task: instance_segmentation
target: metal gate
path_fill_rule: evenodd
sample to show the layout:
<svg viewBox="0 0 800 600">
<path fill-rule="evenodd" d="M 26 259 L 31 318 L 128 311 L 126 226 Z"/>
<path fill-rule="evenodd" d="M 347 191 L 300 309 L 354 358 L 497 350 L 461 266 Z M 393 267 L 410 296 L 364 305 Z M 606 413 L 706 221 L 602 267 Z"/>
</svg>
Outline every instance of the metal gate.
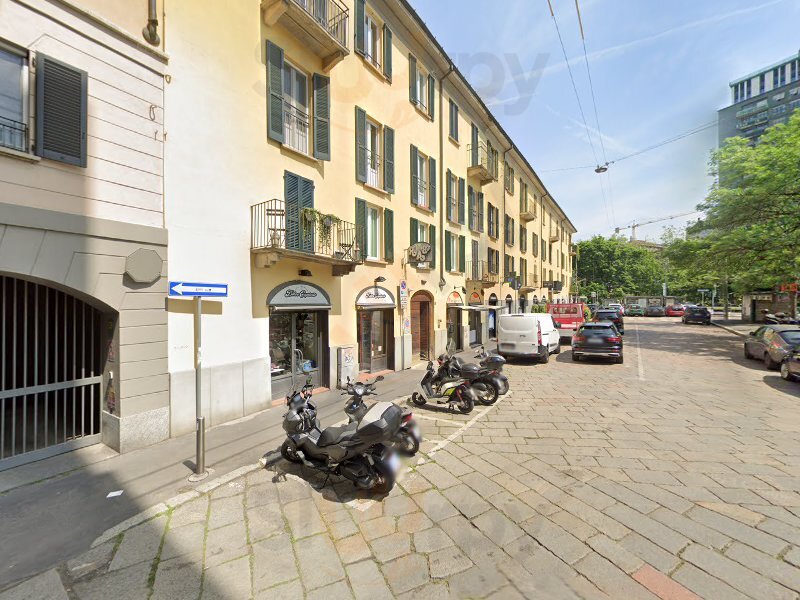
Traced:
<svg viewBox="0 0 800 600">
<path fill-rule="evenodd" d="M 66 293 L 37 283 L 0 275 L 0 471 L 21 464 L 100 441 L 100 409 L 102 396 L 103 350 L 104 335 L 102 329 L 104 316 L 101 311 Z"/>
</svg>

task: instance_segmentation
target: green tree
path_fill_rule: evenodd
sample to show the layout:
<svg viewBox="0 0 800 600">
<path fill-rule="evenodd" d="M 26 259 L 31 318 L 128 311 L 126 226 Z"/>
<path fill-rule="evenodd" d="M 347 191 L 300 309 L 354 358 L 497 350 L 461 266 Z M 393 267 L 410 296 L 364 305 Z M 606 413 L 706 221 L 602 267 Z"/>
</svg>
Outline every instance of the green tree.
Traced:
<svg viewBox="0 0 800 600">
<path fill-rule="evenodd" d="M 578 243 L 577 279 L 581 281 L 581 294 L 590 297 L 592 292 L 596 292 L 598 298 L 620 297 L 632 294 L 660 295 L 662 282 L 664 277 L 664 266 L 652 251 L 628 242 L 622 237 L 617 236 L 609 238 L 597 236 Z"/>
</svg>

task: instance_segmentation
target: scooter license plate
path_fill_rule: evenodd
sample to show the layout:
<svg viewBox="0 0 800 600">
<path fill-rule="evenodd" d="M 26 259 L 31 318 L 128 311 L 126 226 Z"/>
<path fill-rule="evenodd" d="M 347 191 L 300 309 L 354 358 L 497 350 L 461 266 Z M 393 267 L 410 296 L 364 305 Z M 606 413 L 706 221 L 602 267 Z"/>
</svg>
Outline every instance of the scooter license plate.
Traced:
<svg viewBox="0 0 800 600">
<path fill-rule="evenodd" d="M 393 453 L 387 457 L 387 463 L 389 467 L 396 476 L 402 467 L 401 462 L 397 454 Z"/>
</svg>

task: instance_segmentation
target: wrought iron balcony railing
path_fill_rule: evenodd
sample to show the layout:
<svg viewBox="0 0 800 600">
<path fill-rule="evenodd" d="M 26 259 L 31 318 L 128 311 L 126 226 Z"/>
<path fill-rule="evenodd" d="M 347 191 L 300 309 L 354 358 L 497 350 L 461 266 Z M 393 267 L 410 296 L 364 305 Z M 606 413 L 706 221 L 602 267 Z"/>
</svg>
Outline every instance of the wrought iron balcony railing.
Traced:
<svg viewBox="0 0 800 600">
<path fill-rule="evenodd" d="M 348 9 L 335 0 L 292 0 L 307 13 L 340 44 L 346 48 L 347 42 Z"/>
<path fill-rule="evenodd" d="M 499 274 L 491 272 L 487 261 L 467 261 L 465 274 L 467 281 L 478 282 L 489 284 L 496 284 L 499 280 Z"/>
<path fill-rule="evenodd" d="M 0 116 L 0 146 L 23 152 L 28 152 L 28 128 L 27 124 L 13 120 Z"/>
<path fill-rule="evenodd" d="M 284 101 L 284 145 L 303 153 L 309 154 L 309 115 L 288 102 Z"/>
<path fill-rule="evenodd" d="M 295 207 L 287 207 L 285 200 L 273 199 L 251 206 L 251 250 L 270 250 L 305 253 L 316 258 L 330 259 L 330 262 L 358 264 L 362 262 L 361 249 L 364 238 L 363 226 L 360 230 L 355 225 L 332 216 L 318 218 L 316 213 L 306 212 Z"/>
<path fill-rule="evenodd" d="M 468 172 L 471 174 L 476 174 L 483 183 L 498 179 L 498 165 L 495 163 L 493 155 L 489 152 L 486 142 L 479 142 L 477 145 L 471 144 L 467 146 L 467 150 L 469 159 L 469 165 Z"/>
</svg>

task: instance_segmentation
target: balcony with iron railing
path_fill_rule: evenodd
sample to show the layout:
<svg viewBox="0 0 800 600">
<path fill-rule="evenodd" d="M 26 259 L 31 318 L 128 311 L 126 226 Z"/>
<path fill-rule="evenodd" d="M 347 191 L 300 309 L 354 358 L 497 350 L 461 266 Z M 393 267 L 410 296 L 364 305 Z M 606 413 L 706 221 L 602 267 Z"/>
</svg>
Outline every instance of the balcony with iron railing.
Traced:
<svg viewBox="0 0 800 600">
<path fill-rule="evenodd" d="M 537 213 L 537 207 L 535 201 L 528 197 L 526 197 L 521 199 L 520 204 L 520 213 L 519 217 L 521 222 L 529 222 L 536 219 Z"/>
<path fill-rule="evenodd" d="M 561 236 L 560 229 L 557 227 L 551 227 L 550 229 L 549 236 L 549 240 L 552 244 L 552 242 L 557 242 L 559 241 Z"/>
<path fill-rule="evenodd" d="M 309 154 L 309 115 L 302 110 L 288 102 L 284 100 L 284 145 L 304 154 Z"/>
<path fill-rule="evenodd" d="M 283 258 L 297 258 L 307 261 L 333 265 L 333 275 L 343 275 L 350 272 L 362 262 L 361 251 L 365 233 L 363 227 L 359 228 L 354 224 L 339 219 L 333 215 L 320 215 L 315 211 L 308 211 L 289 206 L 282 199 L 273 199 L 251 206 L 251 252 L 256 255 L 256 266 L 268 268 Z"/>
<path fill-rule="evenodd" d="M 482 184 L 497 180 L 498 176 L 498 167 L 485 142 L 479 142 L 477 145 L 471 144 L 467 146 L 468 158 L 469 159 L 468 176 L 478 178 Z"/>
<path fill-rule="evenodd" d="M 27 124 L 13 120 L 0 116 L 0 146 L 21 152 L 28 152 L 28 128 Z"/>
<path fill-rule="evenodd" d="M 360 154 L 366 162 L 366 184 L 376 188 L 382 189 L 382 163 L 380 154 L 366 146 L 359 146 Z"/>
<path fill-rule="evenodd" d="M 491 287 L 497 284 L 500 276 L 496 273 L 492 273 L 489 267 L 488 261 L 467 261 L 466 266 L 465 277 L 468 282 L 480 284 L 484 287 Z"/>
<path fill-rule="evenodd" d="M 348 33 L 349 13 L 348 8 L 336 0 L 261 0 L 262 17 L 264 24 L 271 27 L 279 23 L 288 30 L 307 48 L 323 59 L 323 70 L 328 71 L 349 54 L 348 43 Z"/>
</svg>

